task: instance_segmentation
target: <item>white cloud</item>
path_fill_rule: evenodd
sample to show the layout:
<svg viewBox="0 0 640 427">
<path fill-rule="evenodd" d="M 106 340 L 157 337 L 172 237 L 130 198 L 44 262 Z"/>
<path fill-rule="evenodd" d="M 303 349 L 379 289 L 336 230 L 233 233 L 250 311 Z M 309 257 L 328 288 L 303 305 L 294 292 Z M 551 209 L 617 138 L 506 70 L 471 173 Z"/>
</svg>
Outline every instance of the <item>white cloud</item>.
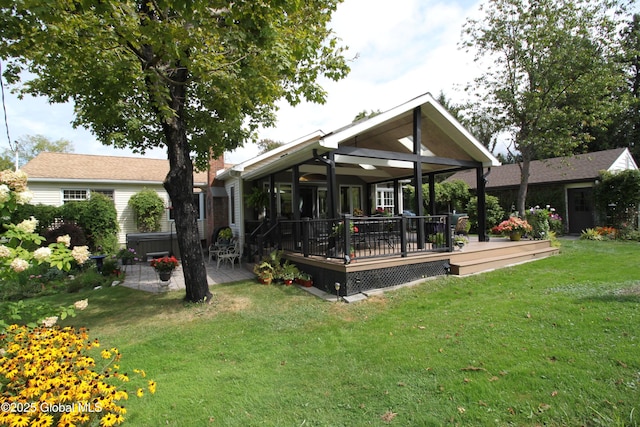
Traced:
<svg viewBox="0 0 640 427">
<path fill-rule="evenodd" d="M 458 49 L 462 27 L 467 18 L 478 11 L 479 0 L 403 0 L 392 2 L 388 0 L 344 0 L 332 18 L 332 28 L 349 48 L 348 56 L 358 56 L 351 64 L 352 71 L 347 78 L 338 82 L 326 81 L 322 84 L 328 94 L 325 105 L 306 103 L 293 107 L 281 101 L 276 127 L 259 131 L 259 137 L 288 142 L 320 129 L 329 132 L 347 124 L 362 110 L 387 110 L 428 91 L 436 97 L 440 91 L 456 102 L 461 102 L 464 96 L 459 89 L 472 80 L 478 71 L 470 56 Z M 133 155 L 130 150 L 117 150 L 102 145 L 86 130 L 72 130 L 70 123 L 74 109 L 69 105 L 50 105 L 43 99 L 18 101 L 9 95 L 7 101 L 12 140 L 25 135 L 42 134 L 52 139 L 66 138 L 74 142 L 76 152 L 94 154 Z M 226 161 L 239 162 L 255 156 L 255 145 L 250 144 L 226 155 Z M 159 149 L 146 154 L 151 157 L 165 158 L 164 150 Z M 7 146 L 4 138 L 1 146 Z"/>
</svg>

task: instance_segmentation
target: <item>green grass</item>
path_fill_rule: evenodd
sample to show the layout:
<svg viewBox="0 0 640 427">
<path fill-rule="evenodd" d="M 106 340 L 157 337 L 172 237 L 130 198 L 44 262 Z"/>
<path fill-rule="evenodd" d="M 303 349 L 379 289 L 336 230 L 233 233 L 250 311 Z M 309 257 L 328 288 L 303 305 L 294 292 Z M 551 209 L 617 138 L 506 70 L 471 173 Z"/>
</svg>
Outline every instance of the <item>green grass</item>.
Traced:
<svg viewBox="0 0 640 427">
<path fill-rule="evenodd" d="M 182 303 L 183 292 L 155 295 L 124 288 L 114 288 L 46 298 L 48 302 L 67 303 L 89 296 L 90 307 L 68 323 L 90 327 L 91 337 L 99 338 L 104 347 L 117 346 L 123 354 L 122 369 L 142 368 L 159 384 L 156 396 L 128 400 L 127 425 L 214 426 L 329 426 L 432 425 L 603 426 L 640 424 L 640 247 L 639 243 L 564 241 L 559 256 L 466 278 L 446 277 L 349 305 L 324 302 L 294 287 L 266 286 L 251 282 L 213 286 L 214 304 L 205 306 Z"/>
</svg>

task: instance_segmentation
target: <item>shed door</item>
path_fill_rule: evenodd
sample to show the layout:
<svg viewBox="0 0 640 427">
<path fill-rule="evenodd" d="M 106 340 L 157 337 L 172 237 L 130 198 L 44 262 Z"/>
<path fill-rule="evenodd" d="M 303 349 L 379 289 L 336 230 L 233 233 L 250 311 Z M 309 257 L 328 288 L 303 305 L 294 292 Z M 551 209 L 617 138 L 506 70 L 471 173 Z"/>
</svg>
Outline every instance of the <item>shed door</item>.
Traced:
<svg viewBox="0 0 640 427">
<path fill-rule="evenodd" d="M 595 221 L 593 197 L 593 193 L 592 188 L 578 188 L 574 189 L 568 189 L 568 209 L 569 215 L 568 222 L 570 234 L 578 234 L 587 228 L 593 228 L 595 225 Z"/>
</svg>

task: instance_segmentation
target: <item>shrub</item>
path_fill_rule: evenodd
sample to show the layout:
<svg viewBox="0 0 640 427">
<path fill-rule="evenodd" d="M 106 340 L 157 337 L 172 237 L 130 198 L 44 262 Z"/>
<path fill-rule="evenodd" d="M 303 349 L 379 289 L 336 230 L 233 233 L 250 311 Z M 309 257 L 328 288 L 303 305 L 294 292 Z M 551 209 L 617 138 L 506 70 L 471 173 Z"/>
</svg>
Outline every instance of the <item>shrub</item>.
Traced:
<svg viewBox="0 0 640 427">
<path fill-rule="evenodd" d="M 593 240 L 598 241 L 603 240 L 603 236 L 595 229 L 591 228 L 589 228 L 582 231 L 580 237 L 581 240 Z"/>
<path fill-rule="evenodd" d="M 488 230 L 499 224 L 502 220 L 505 214 L 499 203 L 499 199 L 496 196 L 486 195 L 486 225 Z M 471 224 L 471 229 L 477 232 L 478 230 L 477 201 L 477 197 L 472 197 L 467 206 L 467 210 L 469 217 L 469 221 Z"/>
<path fill-rule="evenodd" d="M 99 244 L 105 243 L 110 236 L 115 236 L 119 229 L 116 210 L 112 200 L 108 197 L 99 193 L 93 193 L 90 199 L 83 201 L 77 201 L 66 203 L 61 207 L 61 212 L 63 219 L 67 222 L 74 222 L 84 230 L 89 248 L 95 251 Z M 110 244 L 108 239 L 106 244 Z M 113 250 L 116 248 L 107 248 Z"/>
<path fill-rule="evenodd" d="M 624 223 L 631 224 L 635 224 L 638 212 L 637 208 L 640 203 L 640 171 L 636 170 L 627 170 L 614 173 L 608 172 L 602 172 L 600 181 L 594 188 L 594 197 L 596 201 L 596 207 L 601 218 L 607 218 L 607 225 L 611 225 L 615 227 L 622 227 Z"/>
<path fill-rule="evenodd" d="M 44 231 L 43 236 L 45 239 L 45 244 L 48 245 L 56 242 L 59 236 L 69 235 L 71 239 L 71 246 L 83 246 L 87 244 L 87 239 L 83 230 L 83 229 L 73 222 L 67 222 L 65 221 L 56 228 L 54 229 Z"/>
<path fill-rule="evenodd" d="M 130 198 L 128 203 L 134 212 L 134 218 L 137 227 L 140 232 L 150 232 L 159 231 L 161 227 L 160 221 L 164 211 L 164 203 L 162 199 L 154 190 L 148 189 L 143 189 L 143 190 L 135 194 Z"/>
<path fill-rule="evenodd" d="M 39 220 L 38 226 L 36 227 L 35 232 L 41 235 L 55 222 L 55 220 L 61 216 L 61 209 L 58 207 L 40 204 L 37 205 L 25 204 L 23 205 L 18 205 L 15 211 L 13 211 L 10 218 L 10 222 L 16 224 L 33 216 Z"/>
</svg>

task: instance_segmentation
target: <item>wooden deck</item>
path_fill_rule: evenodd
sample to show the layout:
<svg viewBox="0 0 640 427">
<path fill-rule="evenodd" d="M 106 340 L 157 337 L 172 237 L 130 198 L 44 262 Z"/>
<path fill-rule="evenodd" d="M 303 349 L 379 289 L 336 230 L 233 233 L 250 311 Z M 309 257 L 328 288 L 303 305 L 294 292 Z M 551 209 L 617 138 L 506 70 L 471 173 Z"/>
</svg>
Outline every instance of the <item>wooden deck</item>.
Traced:
<svg viewBox="0 0 640 427">
<path fill-rule="evenodd" d="M 559 253 L 558 248 L 552 246 L 548 240 L 527 240 L 512 242 L 505 238 L 494 238 L 489 242 L 474 242 L 472 237 L 470 242 L 461 250 L 457 249 L 452 252 L 430 252 L 410 255 L 406 257 L 390 257 L 370 259 L 358 259 L 357 252 L 355 259 L 348 264 L 335 259 L 329 259 L 318 257 L 304 257 L 299 254 L 285 253 L 285 257 L 296 263 L 301 270 L 310 273 L 314 278 L 314 286 L 327 292 L 335 294 L 335 282 L 341 283 L 340 295 L 347 296 L 367 290 L 394 286 L 428 277 L 446 274 L 461 275 L 473 274 L 520 263 L 544 258 Z"/>
</svg>

